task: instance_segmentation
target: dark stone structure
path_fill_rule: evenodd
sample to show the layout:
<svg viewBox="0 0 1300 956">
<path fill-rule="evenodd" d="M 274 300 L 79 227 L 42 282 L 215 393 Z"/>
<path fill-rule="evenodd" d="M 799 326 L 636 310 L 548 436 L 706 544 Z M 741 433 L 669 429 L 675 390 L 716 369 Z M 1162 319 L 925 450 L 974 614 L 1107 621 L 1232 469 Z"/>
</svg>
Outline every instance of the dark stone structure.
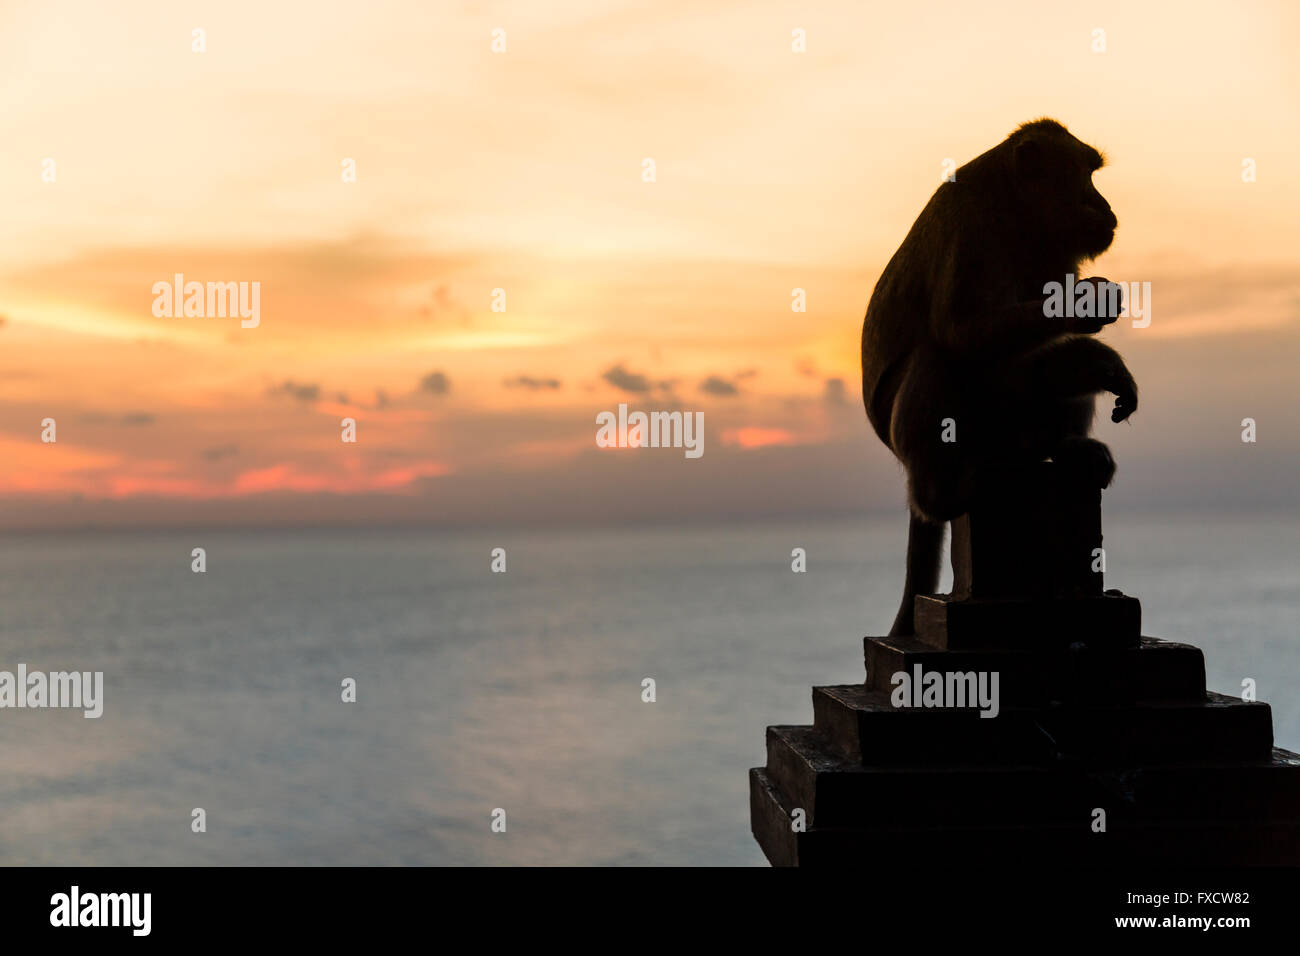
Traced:
<svg viewBox="0 0 1300 956">
<path fill-rule="evenodd" d="M 917 597 L 915 636 L 865 639 L 866 682 L 813 688 L 814 725 L 767 728 L 767 766 L 750 770 L 751 829 L 771 864 L 804 866 L 893 862 L 980 866 L 1001 861 L 1059 866 L 1137 864 L 1217 866 L 1300 863 L 1300 755 L 1273 747 L 1270 706 L 1206 691 L 1203 653 L 1197 647 L 1141 636 L 1140 602 L 1102 585 L 1100 491 L 1076 483 L 1056 465 L 1045 463 L 992 476 L 969 513 L 953 523 L 954 594 Z M 977 706 L 894 706 L 895 674 L 931 674 L 998 674 L 997 717 L 981 717 Z"/>
</svg>

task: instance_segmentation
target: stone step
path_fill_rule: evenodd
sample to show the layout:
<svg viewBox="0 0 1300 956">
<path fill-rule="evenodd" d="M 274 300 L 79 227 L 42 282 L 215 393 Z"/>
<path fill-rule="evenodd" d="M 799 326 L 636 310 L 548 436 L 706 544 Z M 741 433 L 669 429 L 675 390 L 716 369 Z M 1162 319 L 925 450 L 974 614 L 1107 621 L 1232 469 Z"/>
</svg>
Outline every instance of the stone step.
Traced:
<svg viewBox="0 0 1300 956">
<path fill-rule="evenodd" d="M 893 867 L 900 870 L 922 866 L 934 870 L 956 866 L 970 868 L 1000 860 L 1045 867 L 1049 873 L 1059 866 L 1196 866 L 1203 867 L 1293 865 L 1300 859 L 1300 820 L 1181 820 L 1160 822 L 1109 820 L 1106 833 L 1094 833 L 1086 820 L 1079 824 L 912 827 L 890 826 L 863 828 L 814 826 L 799 834 L 791 826 L 792 805 L 763 767 L 750 770 L 751 830 L 771 864 L 779 866 Z"/>
<path fill-rule="evenodd" d="M 1268 705 L 1210 693 L 1201 701 L 1143 701 L 1129 705 L 1054 705 L 1044 708 L 1002 706 L 996 718 L 981 717 L 979 708 L 895 708 L 888 693 L 857 684 L 813 687 L 814 726 L 835 753 L 867 764 L 986 763 L 1038 763 L 1059 760 L 1087 760 L 1118 767 L 1192 760 L 1241 762 L 1267 759 L 1272 749 L 1271 711 Z"/>
<path fill-rule="evenodd" d="M 1206 694 L 1204 656 L 1198 647 L 1145 637 L 1136 647 L 1100 648 L 1083 645 L 1039 651 L 1011 650 L 958 651 L 941 650 L 914 637 L 864 639 L 867 686 L 885 692 L 893 690 L 893 676 L 901 671 L 913 675 L 918 664 L 924 672 L 959 673 L 998 671 L 1001 700 L 1006 705 L 1044 706 L 1052 701 L 1118 703 L 1146 700 L 1203 700 Z"/>
<path fill-rule="evenodd" d="M 766 772 L 780 787 L 791 806 L 804 808 L 809 822 L 820 827 L 861 825 L 870 818 L 882 825 L 919 825 L 939 821 L 951 825 L 974 825 L 984 823 L 1075 822 L 1097 805 L 1103 789 L 1046 765 L 979 767 L 952 765 L 909 767 L 894 765 L 869 767 L 833 752 L 812 727 L 768 727 Z"/>
<path fill-rule="evenodd" d="M 898 766 L 866 766 L 834 753 L 811 727 L 768 727 L 766 774 L 780 789 L 790 807 L 803 807 L 809 824 L 819 827 L 874 826 L 959 826 L 1075 824 L 1098 807 L 1105 808 L 1110 823 L 1149 820 L 1284 820 L 1300 816 L 1300 756 L 1275 748 L 1268 760 L 1245 764 L 1182 764 L 1131 769 L 1095 769 L 1068 764 L 976 767 L 968 765 Z"/>
<path fill-rule="evenodd" d="M 1280 748 L 1273 748 L 1270 760 L 1231 765 L 1182 764 L 1145 767 L 1106 774 L 1107 785 L 1120 799 L 1118 813 L 1136 818 L 1159 817 L 1169 819 L 1282 820 L 1300 818 L 1300 755 Z M 1299 855 L 1292 863 L 1300 863 Z"/>
<path fill-rule="evenodd" d="M 1137 599 L 1112 590 L 1100 596 L 1000 600 L 973 598 L 957 601 L 946 595 L 918 595 L 915 599 L 915 638 L 940 649 L 951 650 L 1001 649 L 1006 650 L 1035 650 L 1054 647 L 1061 648 L 1080 642 L 1099 647 L 1131 647 L 1140 644 L 1141 608 Z"/>
</svg>

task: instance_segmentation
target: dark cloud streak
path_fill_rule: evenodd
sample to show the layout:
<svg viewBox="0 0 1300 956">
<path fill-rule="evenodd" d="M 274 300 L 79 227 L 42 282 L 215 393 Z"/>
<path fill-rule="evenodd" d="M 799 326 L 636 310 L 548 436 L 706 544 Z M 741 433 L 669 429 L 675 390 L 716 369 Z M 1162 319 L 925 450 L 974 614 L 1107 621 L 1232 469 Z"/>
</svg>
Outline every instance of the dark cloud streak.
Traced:
<svg viewBox="0 0 1300 956">
<path fill-rule="evenodd" d="M 556 390 L 562 387 L 559 379 L 535 377 L 524 375 L 519 375 L 512 378 L 504 380 L 503 384 L 508 388 L 523 388 L 531 390 Z"/>
<path fill-rule="evenodd" d="M 288 396 L 303 402 L 313 402 L 319 399 L 320 391 L 320 385 L 313 383 L 297 383 L 291 380 L 287 380 L 268 389 L 267 395 L 273 397 L 281 395 Z"/>
<path fill-rule="evenodd" d="M 447 375 L 441 371 L 434 371 L 425 376 L 420 383 L 420 390 L 436 395 L 446 395 L 450 390 L 450 381 Z"/>
</svg>

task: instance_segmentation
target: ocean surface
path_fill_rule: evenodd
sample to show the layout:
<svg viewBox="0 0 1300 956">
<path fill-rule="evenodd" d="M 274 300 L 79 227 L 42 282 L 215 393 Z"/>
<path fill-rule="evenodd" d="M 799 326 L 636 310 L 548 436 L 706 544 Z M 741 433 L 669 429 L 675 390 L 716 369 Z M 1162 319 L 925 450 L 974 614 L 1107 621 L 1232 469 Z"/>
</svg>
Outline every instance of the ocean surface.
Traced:
<svg viewBox="0 0 1300 956">
<path fill-rule="evenodd" d="M 554 531 L 320 530 L 60 533 L 6 536 L 0 544 L 0 669 L 104 671 L 104 714 L 96 721 L 75 710 L 0 710 L 0 864 L 121 865 L 461 864 L 762 865 L 763 857 L 749 834 L 747 769 L 763 762 L 766 724 L 811 722 L 810 685 L 862 680 L 862 635 L 885 633 L 899 598 L 905 517 L 891 517 Z M 1201 645 L 1211 689 L 1237 694 L 1248 676 L 1272 707 L 1277 744 L 1300 750 L 1299 522 L 1294 515 L 1233 517 L 1107 515 L 1108 584 L 1143 599 L 1145 634 Z M 491 550 L 506 548 L 507 573 L 490 573 Z M 807 573 L 791 573 L 791 549 L 807 551 Z M 206 548 L 207 573 L 190 571 L 194 547 Z M 342 702 L 341 681 L 356 679 L 357 702 Z M 190 831 L 194 807 L 206 811 L 206 833 Z M 655 680 L 656 702 L 642 702 L 643 679 Z M 505 810 L 505 833 L 490 829 L 495 809 Z"/>
</svg>

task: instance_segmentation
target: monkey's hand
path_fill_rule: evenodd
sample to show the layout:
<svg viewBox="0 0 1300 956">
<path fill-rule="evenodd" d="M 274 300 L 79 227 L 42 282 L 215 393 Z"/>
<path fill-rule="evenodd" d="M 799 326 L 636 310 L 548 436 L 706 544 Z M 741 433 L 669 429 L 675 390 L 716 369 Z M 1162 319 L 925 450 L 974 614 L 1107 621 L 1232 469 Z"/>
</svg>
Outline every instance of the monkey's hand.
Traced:
<svg viewBox="0 0 1300 956">
<path fill-rule="evenodd" d="M 1107 390 L 1112 392 L 1116 397 L 1115 404 L 1111 414 L 1112 421 L 1118 423 L 1127 420 L 1136 409 L 1138 402 L 1136 384 L 1130 372 L 1120 359 L 1116 356 L 1116 368 L 1112 370 Z"/>
<path fill-rule="evenodd" d="M 1122 295 L 1123 287 L 1099 276 L 1079 280 L 1075 283 L 1076 295 L 1079 288 L 1085 284 L 1092 285 L 1094 292 L 1090 314 L 1070 316 L 1068 330 L 1075 333 L 1086 334 L 1095 334 L 1105 326 L 1115 322 L 1125 308 Z M 1076 297 L 1075 310 L 1080 307 Z"/>
</svg>

